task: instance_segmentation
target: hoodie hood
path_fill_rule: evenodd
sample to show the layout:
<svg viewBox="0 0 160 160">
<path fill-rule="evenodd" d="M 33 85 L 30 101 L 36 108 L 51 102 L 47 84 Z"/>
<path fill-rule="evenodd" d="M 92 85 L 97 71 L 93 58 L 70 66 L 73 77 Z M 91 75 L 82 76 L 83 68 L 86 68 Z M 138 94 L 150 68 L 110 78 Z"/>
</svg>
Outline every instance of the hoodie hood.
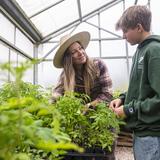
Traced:
<svg viewBox="0 0 160 160">
<path fill-rule="evenodd" d="M 160 36 L 158 35 L 151 35 L 147 37 L 143 42 L 138 45 L 138 48 L 140 48 L 148 44 L 153 41 L 155 41 L 160 42 Z"/>
</svg>

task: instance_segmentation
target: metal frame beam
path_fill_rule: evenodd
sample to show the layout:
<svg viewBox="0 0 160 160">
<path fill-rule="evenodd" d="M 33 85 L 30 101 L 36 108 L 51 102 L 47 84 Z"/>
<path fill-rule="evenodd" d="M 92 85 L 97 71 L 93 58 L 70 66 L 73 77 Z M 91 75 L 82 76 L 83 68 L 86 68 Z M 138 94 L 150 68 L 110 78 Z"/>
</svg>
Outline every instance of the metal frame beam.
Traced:
<svg viewBox="0 0 160 160">
<path fill-rule="evenodd" d="M 81 4 L 80 0 L 77 0 L 78 10 L 80 20 L 82 20 L 82 13 L 81 8 Z"/>
<path fill-rule="evenodd" d="M 101 57 L 100 58 L 103 59 L 126 59 L 126 56 L 111 56 L 103 57 L 105 56 Z M 53 59 L 43 59 L 43 62 L 50 62 L 51 61 L 52 63 Z M 133 56 L 129 56 L 127 57 L 131 59 L 132 57 Z M 93 57 L 95 58 L 99 58 L 99 57 Z"/>
<path fill-rule="evenodd" d="M 40 42 L 42 40 L 42 36 L 41 35 L 33 24 L 21 10 L 20 8 L 14 0 L 0 0 L 0 7 L 1 5 L 3 9 L 13 18 L 15 18 L 13 19 L 18 23 L 12 22 L 21 30 L 22 30 L 22 28 L 23 28 L 25 32 L 31 36 L 35 42 Z M 17 26 L 17 23 L 21 26 L 21 28 L 18 27 L 20 26 Z M 10 19 L 11 21 L 13 20 L 11 19 Z M 10 18 L 9 16 L 8 18 Z"/>
<path fill-rule="evenodd" d="M 11 49 L 15 51 L 20 54 L 26 58 L 30 60 L 33 60 L 33 58 L 28 55 L 14 45 L 2 37 L 0 35 L 0 41 L 5 45 Z"/>
</svg>

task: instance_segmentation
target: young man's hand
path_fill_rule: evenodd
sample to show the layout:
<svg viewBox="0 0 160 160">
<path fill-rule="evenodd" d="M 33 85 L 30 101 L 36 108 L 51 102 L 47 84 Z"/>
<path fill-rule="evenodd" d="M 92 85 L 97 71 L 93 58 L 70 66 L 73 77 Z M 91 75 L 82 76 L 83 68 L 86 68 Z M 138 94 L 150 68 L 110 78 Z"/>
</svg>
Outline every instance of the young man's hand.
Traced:
<svg viewBox="0 0 160 160">
<path fill-rule="evenodd" d="M 117 117 L 121 118 L 125 118 L 126 116 L 123 108 L 125 107 L 122 105 L 116 108 L 114 108 L 113 112 L 114 110 L 114 112 L 117 116 Z"/>
<path fill-rule="evenodd" d="M 122 104 L 122 100 L 117 98 L 117 99 L 114 100 L 110 102 L 109 107 L 110 109 L 114 110 L 116 108 L 120 107 Z"/>
<path fill-rule="evenodd" d="M 122 100 L 117 98 L 117 99 L 114 100 L 110 102 L 109 107 L 117 116 L 118 117 L 123 118 L 127 117 L 126 116 L 123 109 L 124 106 L 122 104 Z"/>
</svg>

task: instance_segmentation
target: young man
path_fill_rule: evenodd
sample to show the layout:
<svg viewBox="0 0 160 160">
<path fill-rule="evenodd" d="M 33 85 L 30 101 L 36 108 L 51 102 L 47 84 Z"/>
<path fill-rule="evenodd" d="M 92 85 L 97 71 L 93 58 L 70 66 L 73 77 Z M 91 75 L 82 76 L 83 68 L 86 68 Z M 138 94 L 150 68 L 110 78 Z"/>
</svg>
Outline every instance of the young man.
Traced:
<svg viewBox="0 0 160 160">
<path fill-rule="evenodd" d="M 137 5 L 129 8 L 124 12 L 119 20 L 116 25 L 116 29 L 122 29 L 123 33 L 123 37 L 132 45 L 138 44 L 138 46 L 135 54 L 133 57 L 133 63 L 131 71 L 130 76 L 128 91 L 117 99 L 113 100 L 110 104 L 110 106 L 117 115 L 117 116 L 125 118 L 127 123 L 127 127 L 133 131 L 134 137 L 134 155 L 136 160 L 160 160 L 160 36 L 152 35 L 150 34 L 151 14 L 150 10 L 146 7 Z"/>
</svg>

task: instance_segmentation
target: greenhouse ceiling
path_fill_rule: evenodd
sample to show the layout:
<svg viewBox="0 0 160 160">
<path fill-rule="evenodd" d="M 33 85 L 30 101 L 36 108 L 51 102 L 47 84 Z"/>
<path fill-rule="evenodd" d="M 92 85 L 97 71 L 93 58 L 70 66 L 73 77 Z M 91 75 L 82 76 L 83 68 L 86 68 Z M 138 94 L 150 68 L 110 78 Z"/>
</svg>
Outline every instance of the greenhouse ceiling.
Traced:
<svg viewBox="0 0 160 160">
<path fill-rule="evenodd" d="M 125 0 L 25 0 L 27 1 L 21 0 L 1 0 L 0 3 L 2 7 L 1 6 L 1 11 L 6 15 L 8 15 L 8 18 L 16 24 L 18 28 L 20 28 L 34 43 L 39 42 L 45 42 L 58 35 L 76 26 L 81 23 L 86 21 L 92 17 L 117 4 L 122 2 L 125 3 Z M 137 3 L 137 0 L 132 0 L 130 1 L 133 5 Z"/>
</svg>

